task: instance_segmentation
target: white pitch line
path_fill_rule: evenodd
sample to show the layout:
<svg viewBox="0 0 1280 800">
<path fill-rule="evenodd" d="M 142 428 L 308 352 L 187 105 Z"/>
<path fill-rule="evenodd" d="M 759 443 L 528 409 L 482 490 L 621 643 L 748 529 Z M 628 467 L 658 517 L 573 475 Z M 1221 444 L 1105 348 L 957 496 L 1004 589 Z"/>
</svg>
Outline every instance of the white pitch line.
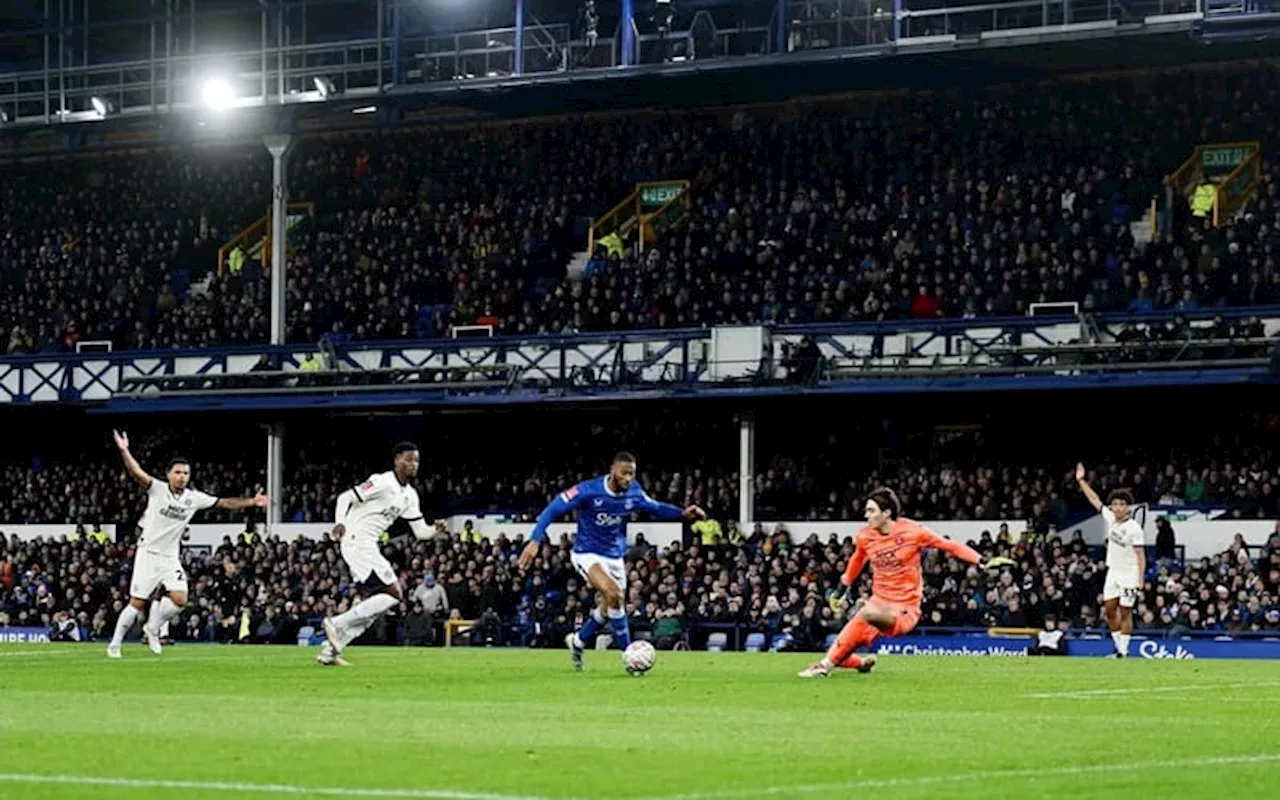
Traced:
<svg viewBox="0 0 1280 800">
<path fill-rule="evenodd" d="M 1158 769 L 1179 769 L 1279 762 L 1280 754 L 1260 754 L 1245 756 L 1227 756 L 1201 759 L 1134 762 L 1072 767 L 1016 769 L 901 778 L 870 779 L 818 784 L 763 787 L 709 792 L 660 795 L 648 800 L 717 800 L 724 798 L 818 793 L 831 791 L 922 786 L 962 782 L 1078 775 Z M 100 776 L 44 775 L 16 773 L 0 773 L 0 783 L 42 784 L 196 791 L 377 798 L 406 798 L 424 800 L 548 800 L 539 796 L 429 789 L 414 789 L 305 786 L 301 785 L 125 778 Z"/>
<path fill-rule="evenodd" d="M 143 779 L 98 776 L 46 775 L 15 773 L 0 773 L 0 783 L 73 785 L 77 786 L 118 787 L 136 789 L 168 789 L 178 791 L 230 792 L 287 795 L 388 798 L 416 798 L 422 800 L 547 800 L 539 796 L 445 790 L 441 789 L 333 787 L 310 786 L 287 784 L 268 784 L 233 782 L 211 782 L 187 780 Z"/>
<path fill-rule="evenodd" d="M 994 781 L 1009 779 L 1060 777 L 1141 770 L 1197 768 L 1235 765 L 1280 762 L 1280 754 L 1261 754 L 1245 756 L 1228 756 L 1200 759 L 1154 761 L 1140 761 L 1087 766 L 1035 768 L 985 771 L 944 775 L 896 778 L 851 780 L 845 782 L 757 787 L 729 790 L 660 795 L 641 800 L 724 800 L 742 797 L 781 796 L 875 789 L 895 789 L 977 781 Z"/>
<path fill-rule="evenodd" d="M 1280 681 L 1255 681 L 1253 682 L 1227 683 L 1210 683 L 1170 686 L 1140 687 L 1034 693 L 1024 695 L 1025 697 L 1039 699 L 1080 699 L 1120 697 L 1137 694 L 1162 693 L 1219 689 L 1254 688 L 1280 686 Z"/>
<path fill-rule="evenodd" d="M 43 657 L 55 655 L 63 655 L 76 654 L 76 651 L 70 650 L 59 650 L 37 651 L 32 650 L 30 651 L 0 651 L 0 657 Z"/>
</svg>

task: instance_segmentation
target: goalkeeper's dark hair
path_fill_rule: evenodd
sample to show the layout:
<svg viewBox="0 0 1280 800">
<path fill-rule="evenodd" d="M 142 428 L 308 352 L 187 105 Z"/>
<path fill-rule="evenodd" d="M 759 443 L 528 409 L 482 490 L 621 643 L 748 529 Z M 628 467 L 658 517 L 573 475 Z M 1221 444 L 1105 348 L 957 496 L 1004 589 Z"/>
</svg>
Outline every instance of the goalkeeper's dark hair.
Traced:
<svg viewBox="0 0 1280 800">
<path fill-rule="evenodd" d="M 892 519 L 897 519 L 901 511 L 901 504 L 896 494 L 893 490 L 886 487 L 881 487 L 871 492 L 867 499 L 876 503 L 882 511 L 888 513 Z"/>
<path fill-rule="evenodd" d="M 636 459 L 634 455 L 628 451 L 620 451 L 615 454 L 612 462 L 613 464 L 624 463 L 636 463 Z"/>
<path fill-rule="evenodd" d="M 190 463 L 189 459 L 183 456 L 174 456 L 169 461 L 166 472 L 171 471 L 175 466 L 184 465 L 190 467 Z"/>
<path fill-rule="evenodd" d="M 393 448 L 393 460 L 397 458 L 404 453 L 418 451 L 419 449 L 415 443 L 407 441 L 400 441 Z"/>
<path fill-rule="evenodd" d="M 1121 488 L 1110 492 L 1107 499 L 1107 503 L 1109 504 L 1116 500 L 1120 500 L 1131 506 L 1135 504 L 1135 499 L 1132 490 L 1127 488 Z"/>
</svg>

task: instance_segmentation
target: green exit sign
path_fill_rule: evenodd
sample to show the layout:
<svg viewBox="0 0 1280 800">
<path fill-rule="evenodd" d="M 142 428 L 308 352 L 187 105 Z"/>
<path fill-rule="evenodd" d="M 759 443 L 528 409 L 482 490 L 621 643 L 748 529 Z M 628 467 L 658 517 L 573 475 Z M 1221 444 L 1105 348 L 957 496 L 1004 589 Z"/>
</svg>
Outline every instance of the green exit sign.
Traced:
<svg viewBox="0 0 1280 800">
<path fill-rule="evenodd" d="M 1222 147 L 1220 148 L 1205 148 L 1202 155 L 1202 167 L 1207 171 L 1232 171 L 1251 156 L 1251 148 L 1243 147 Z"/>
<path fill-rule="evenodd" d="M 678 197 L 683 188 L 682 183 L 647 184 L 641 188 L 640 197 L 641 206 L 646 209 L 655 209 L 664 206 Z"/>
</svg>

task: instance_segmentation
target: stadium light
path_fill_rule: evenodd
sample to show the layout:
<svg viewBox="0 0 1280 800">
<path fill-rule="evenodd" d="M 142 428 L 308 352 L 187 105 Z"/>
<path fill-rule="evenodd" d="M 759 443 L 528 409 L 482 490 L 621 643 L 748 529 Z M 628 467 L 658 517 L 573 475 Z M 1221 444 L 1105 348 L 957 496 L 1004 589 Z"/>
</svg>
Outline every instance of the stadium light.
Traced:
<svg viewBox="0 0 1280 800">
<path fill-rule="evenodd" d="M 219 78 L 210 78 L 205 81 L 201 90 L 201 99 L 204 105 L 213 110 L 220 111 L 227 109 L 235 102 L 235 96 L 232 87 L 226 80 Z"/>
<path fill-rule="evenodd" d="M 91 99 L 91 105 L 94 110 L 100 117 L 105 118 L 114 112 L 115 108 L 113 103 L 107 98 L 100 96 L 93 96 Z"/>
<path fill-rule="evenodd" d="M 322 100 L 326 100 L 338 94 L 337 88 L 332 80 L 327 76 L 318 76 L 312 79 L 314 84 Z"/>
</svg>

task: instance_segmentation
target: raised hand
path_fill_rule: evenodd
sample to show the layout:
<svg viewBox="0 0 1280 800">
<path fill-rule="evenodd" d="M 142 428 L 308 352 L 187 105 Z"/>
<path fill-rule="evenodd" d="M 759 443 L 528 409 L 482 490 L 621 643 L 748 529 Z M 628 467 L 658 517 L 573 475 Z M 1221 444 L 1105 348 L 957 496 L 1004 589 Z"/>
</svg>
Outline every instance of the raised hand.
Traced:
<svg viewBox="0 0 1280 800">
<path fill-rule="evenodd" d="M 698 519 L 696 520 L 706 519 L 707 515 L 705 511 L 696 505 L 690 505 L 684 509 L 684 518 L 688 520 Z"/>
<path fill-rule="evenodd" d="M 126 433 L 119 431 L 113 431 L 113 438 L 118 448 L 122 451 L 128 452 L 129 448 L 129 441 Z"/>
<path fill-rule="evenodd" d="M 517 563 L 517 567 L 522 571 L 528 570 L 536 558 L 540 549 L 540 543 L 535 541 L 531 541 L 526 544 L 519 557 Z"/>
</svg>

